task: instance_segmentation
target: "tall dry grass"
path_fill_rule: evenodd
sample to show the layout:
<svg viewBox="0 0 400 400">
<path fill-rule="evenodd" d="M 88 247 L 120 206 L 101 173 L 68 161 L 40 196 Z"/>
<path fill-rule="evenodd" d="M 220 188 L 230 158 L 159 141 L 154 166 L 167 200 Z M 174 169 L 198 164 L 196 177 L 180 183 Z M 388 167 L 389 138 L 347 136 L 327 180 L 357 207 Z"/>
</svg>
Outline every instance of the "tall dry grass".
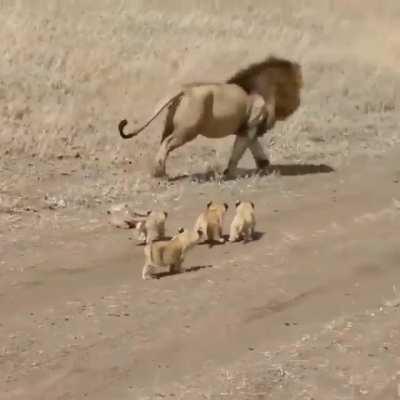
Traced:
<svg viewBox="0 0 400 400">
<path fill-rule="evenodd" d="M 0 135 L 1 152 L 22 157 L 35 155 L 45 159 L 60 154 L 73 154 L 78 151 L 86 157 L 95 155 L 107 159 L 128 157 L 144 167 L 154 144 L 159 142 L 162 118 L 139 137 L 129 142 L 120 140 L 116 127 L 121 118 L 141 121 L 146 118 L 159 98 L 180 83 L 192 80 L 222 80 L 241 67 L 271 53 L 297 60 L 303 65 L 306 84 L 301 108 L 291 119 L 278 125 L 265 142 L 271 141 L 273 157 L 303 160 L 344 157 L 362 151 L 382 151 L 400 140 L 398 121 L 400 84 L 400 3 L 396 0 L 386 0 L 383 4 L 373 1 L 315 0 L 287 1 L 257 0 L 139 0 L 59 1 L 1 0 L 0 5 L 0 48 L 2 56 L 0 67 L 1 130 Z M 216 148 L 216 159 L 225 159 L 232 139 L 215 142 L 199 139 L 171 158 L 187 157 L 188 153 L 201 158 L 203 152 Z"/>
</svg>

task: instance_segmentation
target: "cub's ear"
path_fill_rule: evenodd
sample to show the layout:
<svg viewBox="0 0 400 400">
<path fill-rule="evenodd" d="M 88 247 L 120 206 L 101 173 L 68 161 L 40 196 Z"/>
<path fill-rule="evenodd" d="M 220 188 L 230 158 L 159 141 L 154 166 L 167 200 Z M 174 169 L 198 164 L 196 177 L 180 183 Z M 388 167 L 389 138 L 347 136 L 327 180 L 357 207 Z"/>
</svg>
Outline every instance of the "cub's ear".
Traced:
<svg viewBox="0 0 400 400">
<path fill-rule="evenodd" d="M 168 216 L 168 212 L 164 211 L 163 212 L 166 219 Z"/>
<path fill-rule="evenodd" d="M 109 210 L 107 210 L 107 214 L 110 215 L 111 215 L 111 211 Z"/>
<path fill-rule="evenodd" d="M 150 215 L 152 211 L 151 210 L 147 210 L 149 211 L 146 211 L 146 215 L 149 216 Z"/>
<path fill-rule="evenodd" d="M 207 208 L 209 208 L 211 206 L 212 202 L 213 201 L 209 201 L 207 204 Z"/>
<path fill-rule="evenodd" d="M 200 228 L 199 230 L 198 228 L 197 233 L 199 236 L 200 237 L 204 236 L 203 235 L 203 232 Z"/>
<path fill-rule="evenodd" d="M 227 203 L 224 203 L 225 210 L 227 211 L 229 207 Z"/>
<path fill-rule="evenodd" d="M 235 203 L 235 207 L 238 207 L 241 203 L 240 199 L 239 201 L 238 199 Z"/>
<path fill-rule="evenodd" d="M 181 226 L 178 230 L 178 232 L 179 234 L 184 232 L 184 228 L 182 227 Z"/>
<path fill-rule="evenodd" d="M 254 202 L 251 201 L 250 203 L 251 203 L 253 209 L 255 209 L 255 205 Z"/>
</svg>

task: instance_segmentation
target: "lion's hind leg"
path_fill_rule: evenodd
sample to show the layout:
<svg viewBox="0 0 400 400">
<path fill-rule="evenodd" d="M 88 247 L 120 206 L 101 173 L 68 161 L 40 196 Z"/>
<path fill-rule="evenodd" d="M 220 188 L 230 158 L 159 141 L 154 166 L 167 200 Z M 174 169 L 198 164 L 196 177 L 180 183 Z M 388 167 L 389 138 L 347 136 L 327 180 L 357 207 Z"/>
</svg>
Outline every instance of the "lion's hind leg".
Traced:
<svg viewBox="0 0 400 400">
<path fill-rule="evenodd" d="M 197 136 L 197 132 L 195 128 L 183 128 L 181 129 L 175 129 L 172 134 L 164 139 L 162 143 L 156 156 L 154 169 L 153 174 L 154 177 L 166 177 L 166 162 L 168 157 L 171 152 L 178 148 L 182 146 L 186 143 L 192 141 Z"/>
</svg>

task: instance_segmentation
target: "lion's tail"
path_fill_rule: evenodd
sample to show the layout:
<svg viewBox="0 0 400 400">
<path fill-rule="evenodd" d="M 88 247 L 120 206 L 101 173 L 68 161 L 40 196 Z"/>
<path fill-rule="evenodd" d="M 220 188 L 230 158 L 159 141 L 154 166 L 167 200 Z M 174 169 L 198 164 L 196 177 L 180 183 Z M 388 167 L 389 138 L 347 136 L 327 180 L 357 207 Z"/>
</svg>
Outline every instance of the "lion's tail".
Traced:
<svg viewBox="0 0 400 400">
<path fill-rule="evenodd" d="M 182 90 L 178 92 L 178 93 L 171 97 L 166 101 L 162 102 L 160 106 L 156 108 L 156 109 L 150 119 L 145 122 L 142 126 L 135 130 L 129 133 L 124 133 L 124 129 L 128 122 L 126 119 L 120 121 L 119 125 L 118 126 L 119 132 L 121 137 L 125 139 L 131 138 L 137 135 L 142 131 L 148 126 L 149 126 L 154 119 L 168 106 L 177 99 L 181 97 L 183 95 L 184 91 Z"/>
</svg>

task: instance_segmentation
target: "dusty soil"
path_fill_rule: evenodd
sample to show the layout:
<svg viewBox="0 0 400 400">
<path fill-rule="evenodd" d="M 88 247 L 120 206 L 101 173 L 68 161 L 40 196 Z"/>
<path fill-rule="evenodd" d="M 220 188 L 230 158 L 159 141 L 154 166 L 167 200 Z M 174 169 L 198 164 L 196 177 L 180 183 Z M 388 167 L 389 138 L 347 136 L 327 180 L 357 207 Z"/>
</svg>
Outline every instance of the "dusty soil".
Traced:
<svg viewBox="0 0 400 400">
<path fill-rule="evenodd" d="M 137 245 L 131 231 L 114 229 L 100 213 L 95 219 L 84 210 L 75 221 L 62 211 L 48 210 L 60 219 L 57 224 L 40 227 L 41 212 L 34 213 L 11 234 L 4 230 L 0 294 L 2 352 L 0 361 L 2 372 L 1 392 L 4 399 L 149 398 L 223 398 L 225 392 L 236 398 L 316 398 L 357 398 L 360 394 L 397 396 L 399 361 L 400 250 L 398 233 L 400 224 L 399 149 L 380 157 L 356 160 L 348 167 L 336 172 L 295 176 L 261 177 L 250 193 L 241 196 L 256 201 L 259 239 L 248 244 L 227 244 L 208 249 L 207 245 L 196 247 L 185 262 L 188 272 L 147 282 L 140 280 L 144 248 Z M 225 199 L 232 205 L 237 194 L 224 185 L 197 184 L 177 201 L 170 201 L 171 231 L 179 224 L 190 225 L 208 198 Z M 228 224 L 232 217 L 232 209 L 227 218 Z"/>
<path fill-rule="evenodd" d="M 94 6 L 82 2 L 45 4 L 26 1 L 0 3 L 1 40 L 0 119 L 0 400 L 136 399 L 209 399 L 388 400 L 400 398 L 400 115 L 400 2 L 385 0 L 385 7 L 372 0 L 236 1 L 186 0 L 118 2 L 101 0 Z M 300 61 L 305 73 L 304 99 L 298 112 L 262 139 L 271 154 L 273 174 L 256 176 L 248 153 L 240 164 L 245 176 L 229 182 L 214 178 L 226 163 L 232 140 L 209 141 L 199 138 L 171 156 L 167 169 L 173 179 L 162 181 L 148 178 L 148 166 L 160 137 L 161 119 L 145 134 L 127 143 L 119 138 L 116 127 L 121 118 L 144 119 L 157 100 L 178 83 L 194 80 L 224 79 L 239 68 L 271 52 Z M 190 227 L 208 200 L 221 200 L 230 204 L 225 226 L 227 232 L 237 198 L 255 201 L 258 236 L 255 242 L 195 247 L 184 262 L 188 272 L 142 282 L 143 251 L 133 231 L 118 229 L 108 224 L 106 210 L 113 204 L 128 202 L 136 209 L 159 208 L 169 211 L 168 234 L 183 226 Z"/>
</svg>

